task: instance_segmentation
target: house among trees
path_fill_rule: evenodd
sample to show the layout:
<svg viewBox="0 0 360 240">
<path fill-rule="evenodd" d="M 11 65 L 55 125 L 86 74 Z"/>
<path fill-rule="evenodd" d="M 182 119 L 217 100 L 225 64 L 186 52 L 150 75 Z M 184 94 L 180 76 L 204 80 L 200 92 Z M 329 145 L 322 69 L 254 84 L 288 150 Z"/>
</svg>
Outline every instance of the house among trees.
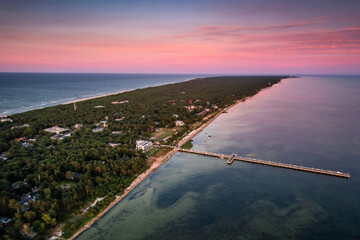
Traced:
<svg viewBox="0 0 360 240">
<path fill-rule="evenodd" d="M 121 145 L 120 143 L 109 143 L 107 144 L 111 147 L 115 147 Z"/>
<path fill-rule="evenodd" d="M 50 139 L 57 140 L 57 139 L 61 140 L 65 138 L 66 137 L 70 137 L 71 135 L 72 134 L 73 134 L 75 130 L 69 130 L 69 131 L 62 133 L 60 133 L 50 137 Z"/>
<path fill-rule="evenodd" d="M 12 131 L 14 129 L 21 128 L 30 127 L 30 124 L 22 124 L 24 125 L 16 126 L 11 127 Z"/>
<path fill-rule="evenodd" d="M 97 132 L 101 132 L 105 129 L 103 127 L 100 127 L 92 129 L 92 132 L 97 133 Z"/>
<path fill-rule="evenodd" d="M 96 124 L 96 126 L 104 128 L 108 127 L 108 122 L 106 121 L 100 121 L 100 122 Z"/>
<path fill-rule="evenodd" d="M 12 225 L 12 219 L 5 217 L 0 217 L 0 222 L 3 227 L 7 227 Z"/>
<path fill-rule="evenodd" d="M 10 118 L 0 118 L 0 122 L 12 122 L 14 121 Z"/>
<path fill-rule="evenodd" d="M 98 108 L 104 108 L 106 107 L 102 105 L 98 105 L 93 107 L 97 109 Z"/>
<path fill-rule="evenodd" d="M 123 131 L 112 131 L 111 134 L 118 135 L 122 135 L 123 133 Z"/>
<path fill-rule="evenodd" d="M 142 150 L 143 152 L 147 152 L 151 150 L 153 147 L 153 143 L 150 141 L 141 140 L 137 140 L 136 143 L 136 150 Z"/>
<path fill-rule="evenodd" d="M 205 110 L 197 114 L 199 116 L 203 116 L 207 114 L 207 110 L 206 112 Z"/>
<path fill-rule="evenodd" d="M 122 101 L 114 101 L 110 103 L 112 104 L 118 104 L 129 103 L 129 100 L 124 100 Z"/>
<path fill-rule="evenodd" d="M 75 129 L 78 129 L 83 127 L 83 124 L 79 123 L 76 123 L 74 126 Z"/>
<path fill-rule="evenodd" d="M 176 120 L 178 121 L 175 121 L 175 125 L 178 127 L 184 126 L 186 124 L 182 121 L 180 120 Z"/>
<path fill-rule="evenodd" d="M 22 196 L 20 201 L 21 205 L 22 206 L 26 206 L 30 203 L 28 202 L 35 201 L 36 199 L 36 195 L 27 194 L 23 196 L 23 198 Z"/>
<path fill-rule="evenodd" d="M 193 111 L 195 108 L 195 106 L 193 105 L 189 105 L 191 106 L 184 106 L 189 112 Z"/>
<path fill-rule="evenodd" d="M 36 142 L 36 139 L 35 138 L 29 139 L 28 139 L 25 137 L 21 137 L 16 139 L 15 140 L 19 142 L 20 142 L 20 144 L 24 147 L 33 146 L 33 142 Z"/>
<path fill-rule="evenodd" d="M 0 159 L 4 160 L 2 161 L 7 161 L 7 159 L 6 152 L 4 152 L 0 154 Z"/>
<path fill-rule="evenodd" d="M 58 126 L 54 126 L 54 127 L 44 129 L 44 131 L 51 133 L 55 133 L 58 134 L 62 132 L 68 131 L 69 129 L 67 128 L 63 128 Z"/>
</svg>

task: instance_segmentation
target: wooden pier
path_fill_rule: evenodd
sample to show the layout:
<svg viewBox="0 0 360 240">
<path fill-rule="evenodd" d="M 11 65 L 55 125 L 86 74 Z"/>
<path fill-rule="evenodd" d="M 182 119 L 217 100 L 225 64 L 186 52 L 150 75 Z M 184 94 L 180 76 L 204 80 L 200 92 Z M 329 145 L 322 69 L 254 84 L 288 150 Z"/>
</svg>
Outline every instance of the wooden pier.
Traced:
<svg viewBox="0 0 360 240">
<path fill-rule="evenodd" d="M 251 163 L 266 165 L 274 167 L 286 168 L 289 169 L 301 171 L 314 173 L 327 175 L 345 178 L 350 178 L 350 174 L 337 171 L 327 170 L 309 167 L 307 167 L 296 165 L 262 160 L 251 158 L 237 156 L 236 154 L 230 155 L 219 154 L 219 153 L 204 152 L 196 150 L 177 148 L 176 147 L 177 151 L 195 154 L 207 156 L 215 157 L 223 159 L 226 159 L 228 164 L 232 164 L 234 160 L 246 162 Z"/>
<path fill-rule="evenodd" d="M 227 159 L 227 164 L 231 165 L 235 159 L 236 155 L 237 154 L 232 154 L 228 160 Z"/>
</svg>

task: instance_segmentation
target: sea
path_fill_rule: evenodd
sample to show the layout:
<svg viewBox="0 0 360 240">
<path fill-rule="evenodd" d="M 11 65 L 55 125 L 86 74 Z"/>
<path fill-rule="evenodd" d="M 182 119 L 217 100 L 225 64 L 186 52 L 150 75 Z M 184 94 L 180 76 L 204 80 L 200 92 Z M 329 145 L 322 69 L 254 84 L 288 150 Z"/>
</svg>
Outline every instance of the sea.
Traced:
<svg viewBox="0 0 360 240">
<path fill-rule="evenodd" d="M 256 158 L 351 173 L 350 179 L 336 177 L 234 161 L 233 165 L 228 165 L 225 160 L 185 153 L 176 154 L 126 196 L 89 229 L 80 235 L 77 239 L 141 239 L 145 240 L 160 239 L 328 239 L 360 239 L 360 83 L 360 76 L 303 76 L 284 80 L 275 86 L 266 89 L 223 114 L 196 136 L 193 141 L 193 149 L 226 154 L 236 153 L 241 156 L 252 156 Z"/>
<path fill-rule="evenodd" d="M 224 160 L 184 153 L 177 153 L 118 203 L 88 230 L 81 234 L 77 239 L 145 239 L 281 239 L 360 239 L 360 76 L 301 76 L 283 80 L 278 84 L 263 91 L 230 109 L 219 117 L 193 139 L 193 149 L 226 154 L 236 154 L 255 158 L 351 173 L 350 179 L 341 178 L 247 163 L 237 161 L 228 166 Z M 117 92 L 181 81 L 202 76 L 198 75 L 134 74 L 59 74 L 37 73 L 0 73 L 0 115 L 7 115 Z"/>
<path fill-rule="evenodd" d="M 0 116 L 5 116 L 17 113 L 25 112 L 30 110 L 63 104 L 80 99 L 96 97 L 119 92 L 160 85 L 179 82 L 203 76 L 205 75 L 183 74 L 94 74 L 78 73 L 79 74 L 67 73 L 0 73 Z"/>
</svg>

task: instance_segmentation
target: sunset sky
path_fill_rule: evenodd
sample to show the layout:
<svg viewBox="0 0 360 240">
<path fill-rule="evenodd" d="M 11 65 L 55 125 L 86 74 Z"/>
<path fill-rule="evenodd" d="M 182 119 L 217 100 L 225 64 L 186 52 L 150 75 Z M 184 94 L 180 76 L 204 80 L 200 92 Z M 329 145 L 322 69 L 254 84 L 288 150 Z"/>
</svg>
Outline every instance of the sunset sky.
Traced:
<svg viewBox="0 0 360 240">
<path fill-rule="evenodd" d="M 304 0 L 300 1 L 278 0 L 191 0 L 173 1 L 169 0 L 93 1 L 73 1 L 1 0 L 0 5 L 0 72 L 102 72 L 125 73 L 181 73 L 252 74 L 360 74 L 360 0 Z"/>
</svg>

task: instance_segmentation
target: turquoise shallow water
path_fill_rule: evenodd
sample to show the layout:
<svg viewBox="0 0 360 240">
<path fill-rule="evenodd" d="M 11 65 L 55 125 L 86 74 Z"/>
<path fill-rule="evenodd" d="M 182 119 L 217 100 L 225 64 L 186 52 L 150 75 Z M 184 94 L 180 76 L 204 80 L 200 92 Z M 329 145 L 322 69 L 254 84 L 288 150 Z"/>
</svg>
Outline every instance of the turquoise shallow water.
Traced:
<svg viewBox="0 0 360 240">
<path fill-rule="evenodd" d="M 287 79 L 277 86 L 264 90 L 254 97 L 223 114 L 194 139 L 194 149 L 230 154 L 247 155 L 253 153 L 258 158 L 342 171 L 351 173 L 351 179 L 346 179 L 238 162 L 234 162 L 230 167 L 224 160 L 182 153 L 178 153 L 128 195 L 89 230 L 83 233 L 78 239 L 360 239 L 360 164 L 360 77 L 304 77 L 297 79 Z"/>
</svg>

